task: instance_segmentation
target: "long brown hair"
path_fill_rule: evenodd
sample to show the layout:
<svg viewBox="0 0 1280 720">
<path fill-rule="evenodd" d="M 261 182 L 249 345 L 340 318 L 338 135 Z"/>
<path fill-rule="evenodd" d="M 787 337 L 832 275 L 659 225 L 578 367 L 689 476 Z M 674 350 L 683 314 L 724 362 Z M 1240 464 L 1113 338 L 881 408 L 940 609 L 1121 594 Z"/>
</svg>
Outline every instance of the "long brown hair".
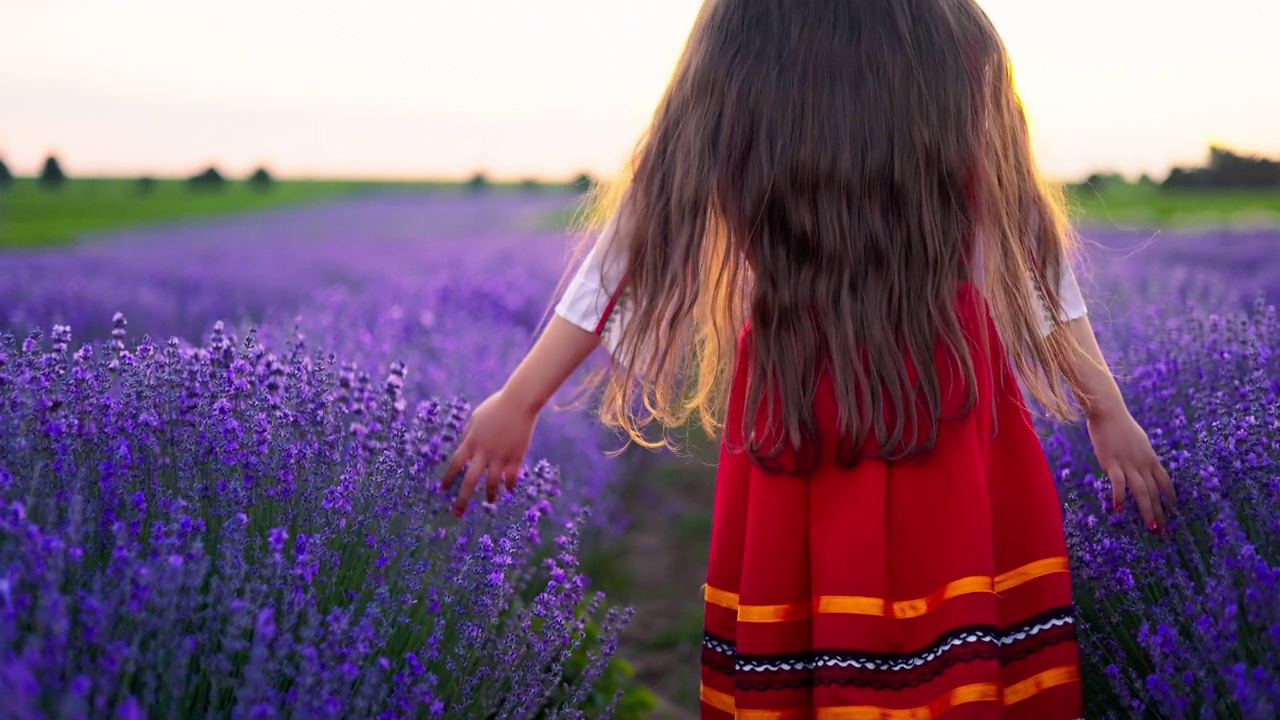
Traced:
<svg viewBox="0 0 1280 720">
<path fill-rule="evenodd" d="M 649 423 L 678 427 L 695 415 L 710 435 L 719 431 L 741 328 L 749 321 L 752 335 L 742 438 L 757 461 L 773 459 L 784 448 L 757 438 L 753 421 L 762 408 L 793 452 L 817 440 L 814 398 L 820 367 L 829 370 L 839 414 L 841 464 L 853 464 L 871 436 L 883 457 L 896 458 L 932 447 L 941 417 L 941 384 L 933 359 L 939 341 L 954 354 L 970 387 L 969 409 L 976 398 L 975 366 L 956 312 L 957 289 L 964 278 L 980 272 L 991 317 L 1020 381 L 1051 415 L 1070 417 L 1068 361 L 1074 345 L 1068 333 L 1041 334 L 1039 301 L 1054 304 L 1055 282 L 1071 242 L 1060 196 L 1041 179 L 1034 165 L 1023 108 L 1014 90 L 1006 49 L 988 18 L 973 0 L 706 0 L 663 98 L 624 175 L 599 202 L 595 227 L 619 210 L 618 234 L 612 247 L 626 271 L 622 301 L 630 311 L 603 394 L 602 417 L 648 448 L 663 445 L 642 432 Z M 914 433 L 921 405 L 928 434 Z"/>
</svg>

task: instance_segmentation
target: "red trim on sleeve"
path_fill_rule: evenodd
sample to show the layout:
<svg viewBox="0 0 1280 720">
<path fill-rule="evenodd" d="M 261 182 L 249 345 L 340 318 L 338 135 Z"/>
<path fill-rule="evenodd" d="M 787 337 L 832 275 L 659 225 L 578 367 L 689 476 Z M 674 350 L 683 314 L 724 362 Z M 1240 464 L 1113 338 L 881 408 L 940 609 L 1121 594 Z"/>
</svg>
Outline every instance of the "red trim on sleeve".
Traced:
<svg viewBox="0 0 1280 720">
<path fill-rule="evenodd" d="M 625 285 L 625 276 L 611 296 L 609 301 L 594 331 L 595 335 L 602 335 L 607 322 L 614 310 L 618 299 Z"/>
</svg>

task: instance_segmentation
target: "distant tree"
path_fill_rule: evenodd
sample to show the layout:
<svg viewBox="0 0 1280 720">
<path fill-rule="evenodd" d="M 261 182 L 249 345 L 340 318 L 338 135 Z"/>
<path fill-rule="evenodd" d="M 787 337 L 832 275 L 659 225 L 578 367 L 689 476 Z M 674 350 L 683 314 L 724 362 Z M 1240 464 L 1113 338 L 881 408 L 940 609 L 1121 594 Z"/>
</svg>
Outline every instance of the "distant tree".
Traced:
<svg viewBox="0 0 1280 720">
<path fill-rule="evenodd" d="M 579 174 L 572 182 L 571 187 L 575 192 L 586 193 L 592 190 L 595 186 L 596 182 L 592 176 L 586 173 Z"/>
<path fill-rule="evenodd" d="M 1253 188 L 1280 188 L 1280 162 L 1257 156 L 1243 156 L 1220 146 L 1211 146 L 1207 166 L 1190 168 L 1174 167 L 1161 186 L 1167 189 L 1203 189 L 1207 188 L 1230 189 Z"/>
<path fill-rule="evenodd" d="M 528 192 L 534 192 L 541 189 L 541 184 L 535 179 L 529 178 L 521 181 L 521 188 Z"/>
<path fill-rule="evenodd" d="M 14 181 L 14 178 L 11 172 L 3 160 L 0 160 L 0 190 L 6 189 L 12 185 Z"/>
<path fill-rule="evenodd" d="M 1144 172 L 1140 177 L 1136 183 L 1141 186 L 1148 187 L 1156 185 L 1155 181 L 1149 174 Z"/>
<path fill-rule="evenodd" d="M 250 186 L 259 190 L 265 190 L 270 188 L 273 183 L 273 179 L 267 170 L 263 167 L 258 167 L 248 179 Z"/>
<path fill-rule="evenodd" d="M 1082 187 L 1094 192 L 1101 192 L 1110 187 L 1125 184 L 1125 179 L 1120 174 L 1113 172 L 1101 172 L 1092 174 L 1081 183 Z"/>
<path fill-rule="evenodd" d="M 1191 178 L 1193 171 L 1182 167 L 1174 167 L 1170 171 L 1165 180 L 1161 183 L 1161 187 L 1165 189 L 1180 189 L 1188 187 L 1192 185 Z"/>
<path fill-rule="evenodd" d="M 190 186 L 197 189 L 221 189 L 225 184 L 225 179 L 217 169 L 211 166 L 205 170 L 189 179 Z"/>
<path fill-rule="evenodd" d="M 50 155 L 45 162 L 39 177 L 40 184 L 46 187 L 53 188 L 61 187 L 67 181 L 67 177 L 61 167 L 59 162 L 55 156 Z"/>
<path fill-rule="evenodd" d="M 137 190 L 141 194 L 148 194 L 155 189 L 156 181 L 152 176 L 142 176 L 138 178 L 136 186 Z"/>
<path fill-rule="evenodd" d="M 1222 187 L 1280 187 L 1280 163 L 1269 159 L 1256 156 L 1243 156 L 1221 147 L 1211 147 L 1208 167 L 1211 183 Z"/>
<path fill-rule="evenodd" d="M 474 175 L 466 184 L 467 189 L 473 192 L 483 192 L 489 189 L 490 183 L 486 175 L 482 172 Z"/>
</svg>

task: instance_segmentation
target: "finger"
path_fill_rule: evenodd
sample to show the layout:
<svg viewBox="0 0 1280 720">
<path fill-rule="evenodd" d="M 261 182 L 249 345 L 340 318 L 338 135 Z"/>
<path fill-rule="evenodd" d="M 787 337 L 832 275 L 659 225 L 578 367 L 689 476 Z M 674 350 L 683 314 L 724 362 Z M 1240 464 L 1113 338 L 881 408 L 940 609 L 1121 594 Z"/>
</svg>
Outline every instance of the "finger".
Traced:
<svg viewBox="0 0 1280 720">
<path fill-rule="evenodd" d="M 512 492 L 515 490 L 521 466 L 517 463 L 509 466 L 504 470 L 503 475 L 504 483 L 508 491 Z"/>
<path fill-rule="evenodd" d="M 466 465 L 471 455 L 471 444 L 468 442 L 463 442 L 453 454 L 445 468 L 442 474 L 442 482 L 441 486 L 443 490 L 448 491 L 452 488 L 457 475 L 462 472 L 463 467 Z"/>
<path fill-rule="evenodd" d="M 1129 469 L 1124 472 L 1131 493 L 1135 498 L 1139 511 L 1144 523 L 1149 529 L 1154 530 L 1158 528 L 1156 524 L 1152 500 L 1150 496 L 1150 489 L 1136 470 Z"/>
<path fill-rule="evenodd" d="M 1157 532 L 1163 533 L 1166 526 L 1167 522 L 1160 493 L 1152 471 L 1148 469 L 1141 472 L 1142 481 L 1147 488 L 1148 495 L 1151 499 L 1154 519 L 1157 527 Z"/>
<path fill-rule="evenodd" d="M 1175 487 L 1167 471 L 1157 458 L 1153 472 L 1153 476 L 1158 486 L 1168 499 L 1172 507 L 1177 505 L 1178 499 Z"/>
<path fill-rule="evenodd" d="M 480 478 L 486 467 L 484 457 L 478 454 L 472 460 L 467 470 L 457 498 L 454 504 L 454 513 L 460 517 L 465 511 L 477 487 Z"/>
<path fill-rule="evenodd" d="M 486 501 L 493 504 L 497 499 L 497 493 L 502 474 L 502 466 L 495 462 L 488 467 L 486 471 Z"/>
<path fill-rule="evenodd" d="M 1124 473 L 1120 468 L 1116 467 L 1107 470 L 1106 472 L 1112 483 L 1113 495 L 1113 506 L 1114 510 L 1118 511 L 1122 508 L 1125 496 L 1126 480 Z"/>
</svg>

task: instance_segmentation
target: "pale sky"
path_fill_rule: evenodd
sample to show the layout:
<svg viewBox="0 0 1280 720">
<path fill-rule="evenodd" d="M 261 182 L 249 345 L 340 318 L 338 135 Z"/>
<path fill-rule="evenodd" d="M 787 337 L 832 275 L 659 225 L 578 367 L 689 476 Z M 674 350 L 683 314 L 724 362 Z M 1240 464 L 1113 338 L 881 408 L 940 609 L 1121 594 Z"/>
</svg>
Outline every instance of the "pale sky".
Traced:
<svg viewBox="0 0 1280 720">
<path fill-rule="evenodd" d="M 309 0 L 0 0 L 0 156 L 17 174 L 32 174 L 48 152 L 56 152 L 69 173 L 86 175 L 191 174 L 213 162 L 230 174 L 242 174 L 263 163 L 281 176 L 429 177 L 464 176 L 483 169 L 495 178 L 567 177 L 579 171 L 614 174 L 649 120 L 687 35 L 701 0 L 383 0 L 360 2 Z M 1280 3 L 1275 0 L 980 0 L 1009 45 L 1042 168 L 1060 178 L 1075 178 L 1098 168 L 1163 175 L 1171 164 L 1201 162 L 1211 141 L 1272 157 L 1280 151 Z"/>
</svg>

